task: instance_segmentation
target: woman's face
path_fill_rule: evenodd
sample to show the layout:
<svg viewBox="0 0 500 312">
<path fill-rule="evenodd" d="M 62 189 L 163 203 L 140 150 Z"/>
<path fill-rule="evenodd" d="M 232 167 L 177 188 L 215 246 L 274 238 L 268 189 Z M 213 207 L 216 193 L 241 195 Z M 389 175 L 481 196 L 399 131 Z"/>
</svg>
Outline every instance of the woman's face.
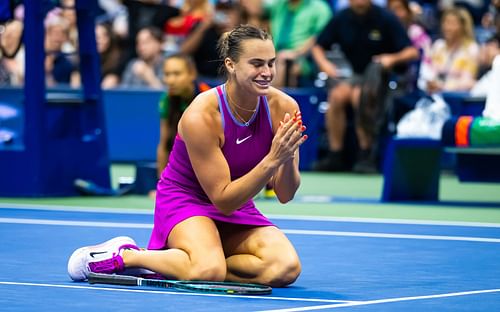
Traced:
<svg viewBox="0 0 500 312">
<path fill-rule="evenodd" d="M 110 42 L 109 34 L 107 32 L 106 28 L 101 25 L 97 25 L 96 28 L 96 39 L 97 49 L 99 53 L 103 53 L 109 48 Z"/>
<path fill-rule="evenodd" d="M 443 17 L 441 28 L 442 28 L 442 33 L 444 38 L 447 42 L 451 42 L 454 41 L 462 36 L 463 36 L 464 30 L 459 17 L 453 14 L 448 14 Z"/>
<path fill-rule="evenodd" d="M 45 35 L 46 50 L 54 52 L 61 51 L 63 45 L 68 39 L 68 33 L 66 28 L 61 24 L 55 24 L 47 27 Z"/>
<path fill-rule="evenodd" d="M 275 65 L 276 54 L 273 42 L 269 40 L 253 39 L 243 40 L 241 44 L 242 52 L 238 61 L 234 63 L 231 60 L 229 67 L 226 61 L 230 75 L 235 78 L 239 85 L 251 93 L 254 93 L 258 95 L 266 95 L 268 92 L 276 72 Z"/>
<path fill-rule="evenodd" d="M 163 71 L 163 80 L 166 85 L 168 89 L 169 94 L 175 96 L 180 96 L 185 94 L 192 89 L 193 82 L 196 78 L 193 70 L 191 70 L 183 59 L 173 57 L 168 59 L 164 62 Z"/>
</svg>

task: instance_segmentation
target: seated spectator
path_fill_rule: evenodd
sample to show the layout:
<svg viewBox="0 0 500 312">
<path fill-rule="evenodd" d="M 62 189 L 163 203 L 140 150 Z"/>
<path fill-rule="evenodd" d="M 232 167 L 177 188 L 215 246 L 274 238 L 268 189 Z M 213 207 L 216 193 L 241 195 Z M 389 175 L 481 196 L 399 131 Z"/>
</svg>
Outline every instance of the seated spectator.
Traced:
<svg viewBox="0 0 500 312">
<path fill-rule="evenodd" d="M 171 53 L 179 53 L 182 43 L 197 24 L 203 21 L 206 17 L 211 15 L 213 10 L 211 4 L 208 0 L 185 0 L 179 16 L 173 17 L 166 22 L 164 26 L 164 31 L 165 37 L 163 49 L 167 55 Z"/>
<path fill-rule="evenodd" d="M 163 79 L 168 91 L 163 94 L 159 104 L 160 118 L 160 139 L 157 150 L 157 171 L 159 177 L 167 164 L 169 155 L 177 132 L 177 125 L 183 112 L 196 96 L 201 92 L 211 89 L 207 84 L 196 81 L 197 75 L 195 66 L 191 58 L 187 56 L 179 54 L 173 54 L 165 59 L 163 67 L 164 73 Z"/>
<path fill-rule="evenodd" d="M 0 85 L 22 85 L 24 81 L 24 48 L 22 42 L 23 23 L 18 20 L 12 20 L 5 24 L 3 31 L 0 35 Z"/>
<path fill-rule="evenodd" d="M 420 75 L 418 84 L 421 89 L 429 93 L 448 91 L 469 91 L 476 81 L 478 70 L 479 47 L 474 38 L 474 32 L 470 15 L 465 9 L 459 8 L 454 8 L 444 12 L 441 21 L 441 27 L 442 37 L 433 43 L 428 61 L 421 64 Z"/>
<path fill-rule="evenodd" d="M 276 67 L 276 75 L 272 85 L 279 87 L 296 87 L 304 84 L 304 81 L 312 81 L 311 75 L 313 71 L 312 64 L 309 60 L 309 54 L 311 49 L 315 42 L 315 38 L 321 31 L 332 16 L 331 10 L 328 4 L 323 0 L 277 0 L 264 2 L 264 7 L 265 15 L 269 15 L 271 33 L 274 39 L 277 54 Z M 305 80 L 300 83 L 301 78 Z"/>
<path fill-rule="evenodd" d="M 360 122 L 359 114 L 363 76 L 366 70 L 378 67 L 383 73 L 391 70 L 394 66 L 418 59 L 418 52 L 412 45 L 405 30 L 397 18 L 387 10 L 372 4 L 370 0 L 350 0 L 350 7 L 341 11 L 333 17 L 319 36 L 316 44 L 311 51 L 320 70 L 324 72 L 336 82 L 329 92 L 328 101 L 329 107 L 326 113 L 326 125 L 329 147 L 329 154 L 313 166 L 315 170 L 326 171 L 338 171 L 345 170 L 344 158 L 344 136 L 346 131 L 347 121 L 346 110 L 348 106 L 354 107 L 359 152 L 357 161 L 353 168 L 354 172 L 367 173 L 376 171 L 375 159 L 371 149 L 376 138 L 373 132 L 366 130 L 374 125 L 365 125 Z M 338 45 L 352 66 L 354 75 L 348 79 L 337 79 L 339 74 L 336 67 L 326 56 L 326 52 L 334 43 Z M 371 84 L 380 84 L 382 76 L 367 78 Z M 388 85 L 380 85 L 381 89 L 386 89 Z M 382 99 L 375 97 L 374 104 Z M 370 106 L 374 103 L 364 101 Z M 379 64 L 373 67 L 369 64 Z"/>
<path fill-rule="evenodd" d="M 216 4 L 214 14 L 206 18 L 193 29 L 181 46 L 181 53 L 192 55 L 199 75 L 203 79 L 212 80 L 216 80 L 220 79 L 219 70 L 222 64 L 217 49 L 217 44 L 218 40 L 222 34 L 232 29 L 240 23 L 240 14 L 239 5 L 232 0 L 220 1 Z"/>
<path fill-rule="evenodd" d="M 163 88 L 162 79 L 163 74 L 162 71 L 164 57 L 161 50 L 162 42 L 162 31 L 154 27 L 145 27 L 138 32 L 136 40 L 136 50 L 138 57 L 129 61 L 122 77 L 121 86 L 124 87 L 146 87 L 158 89 Z"/>
<path fill-rule="evenodd" d="M 46 82 L 47 86 L 53 86 L 59 84 L 68 84 L 72 87 L 76 87 L 80 86 L 80 76 L 76 65 L 71 57 L 63 52 L 63 46 L 69 41 L 69 30 L 67 21 L 59 15 L 55 14 L 46 18 L 45 25 L 45 50 L 46 54 L 45 61 L 45 68 Z"/>
<path fill-rule="evenodd" d="M 117 42 L 117 38 L 113 32 L 111 26 L 108 24 L 97 24 L 95 29 L 96 33 L 96 40 L 97 50 L 100 56 L 101 72 L 101 88 L 106 89 L 113 88 L 119 86 L 121 75 L 124 69 L 123 57 Z"/>
</svg>

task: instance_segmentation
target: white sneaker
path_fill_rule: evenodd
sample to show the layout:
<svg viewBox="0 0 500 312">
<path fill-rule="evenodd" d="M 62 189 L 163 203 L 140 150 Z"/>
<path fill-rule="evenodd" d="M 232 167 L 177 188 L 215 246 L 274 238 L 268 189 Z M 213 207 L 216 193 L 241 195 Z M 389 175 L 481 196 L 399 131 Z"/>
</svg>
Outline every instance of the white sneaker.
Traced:
<svg viewBox="0 0 500 312">
<path fill-rule="evenodd" d="M 68 273 L 72 280 L 77 281 L 81 281 L 87 279 L 89 272 L 100 273 L 118 273 L 124 271 L 124 264 L 121 256 L 123 249 L 132 249 L 139 250 L 135 242 L 132 238 L 124 236 L 120 236 L 107 241 L 99 245 L 82 247 L 74 251 L 70 257 L 68 263 Z"/>
</svg>

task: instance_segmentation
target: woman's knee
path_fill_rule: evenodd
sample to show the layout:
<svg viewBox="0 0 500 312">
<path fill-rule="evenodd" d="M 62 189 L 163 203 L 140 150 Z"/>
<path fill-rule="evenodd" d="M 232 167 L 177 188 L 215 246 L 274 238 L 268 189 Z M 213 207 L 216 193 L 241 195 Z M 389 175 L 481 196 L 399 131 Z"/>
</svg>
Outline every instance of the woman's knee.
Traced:
<svg viewBox="0 0 500 312">
<path fill-rule="evenodd" d="M 284 287 L 291 284 L 296 281 L 299 276 L 301 272 L 301 264 L 298 257 L 292 257 L 286 259 L 282 258 L 269 265 L 263 277 L 263 284 L 269 285 L 273 287 Z"/>
<path fill-rule="evenodd" d="M 218 260 L 207 260 L 193 265 L 190 271 L 191 271 L 188 280 L 218 281 L 224 281 L 226 277 L 227 271 L 226 263 L 224 259 L 222 261 Z"/>
</svg>

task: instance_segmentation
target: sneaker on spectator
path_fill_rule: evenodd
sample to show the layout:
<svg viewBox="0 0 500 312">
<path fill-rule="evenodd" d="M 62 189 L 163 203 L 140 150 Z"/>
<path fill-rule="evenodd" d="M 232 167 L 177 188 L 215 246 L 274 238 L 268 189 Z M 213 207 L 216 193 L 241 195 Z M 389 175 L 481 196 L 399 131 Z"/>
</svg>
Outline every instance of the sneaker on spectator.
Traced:
<svg viewBox="0 0 500 312">
<path fill-rule="evenodd" d="M 99 245 L 82 247 L 74 251 L 70 257 L 68 263 L 68 273 L 72 280 L 77 281 L 85 280 L 90 272 L 99 273 L 118 273 L 123 272 L 125 268 L 122 256 L 123 249 L 132 249 L 139 250 L 134 240 L 130 237 L 120 236 L 107 241 Z"/>
</svg>

